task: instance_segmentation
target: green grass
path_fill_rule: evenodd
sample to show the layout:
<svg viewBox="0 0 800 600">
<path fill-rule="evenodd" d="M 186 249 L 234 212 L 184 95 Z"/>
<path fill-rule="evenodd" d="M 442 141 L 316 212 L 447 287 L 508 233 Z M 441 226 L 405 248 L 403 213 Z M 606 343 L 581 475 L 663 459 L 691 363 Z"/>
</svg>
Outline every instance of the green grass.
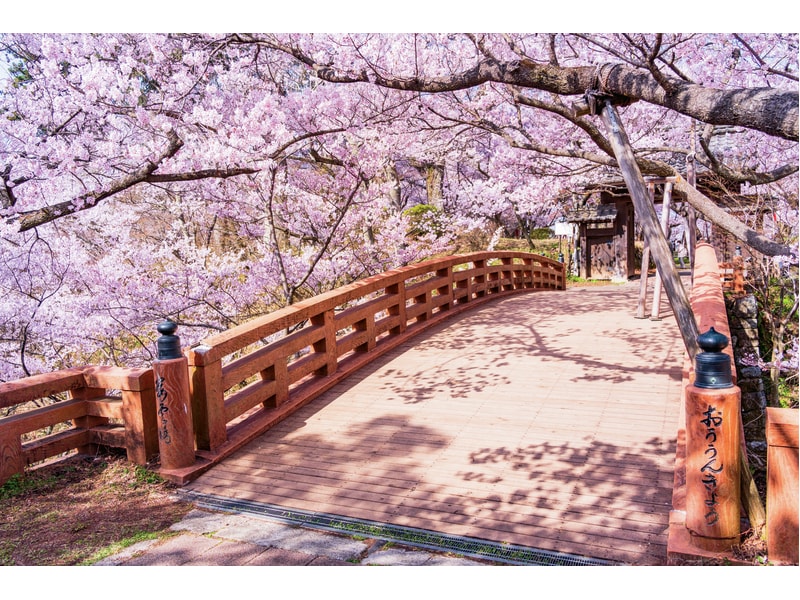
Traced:
<svg viewBox="0 0 800 600">
<path fill-rule="evenodd" d="M 169 537 L 177 533 L 169 533 L 165 535 L 163 532 L 148 532 L 142 531 L 134 534 L 99 550 L 78 564 L 84 566 L 91 565 L 117 553 L 139 542 Z"/>
<path fill-rule="evenodd" d="M 0 499 L 8 499 L 28 493 L 47 489 L 54 485 L 59 480 L 54 475 L 46 478 L 30 477 L 23 474 L 13 474 L 0 488 Z"/>
</svg>

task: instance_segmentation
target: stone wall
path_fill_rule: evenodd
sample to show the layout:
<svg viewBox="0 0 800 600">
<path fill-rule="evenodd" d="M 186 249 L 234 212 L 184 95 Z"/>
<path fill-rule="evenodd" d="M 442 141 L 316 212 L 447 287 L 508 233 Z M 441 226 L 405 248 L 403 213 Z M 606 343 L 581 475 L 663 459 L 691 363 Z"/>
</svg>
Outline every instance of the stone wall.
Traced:
<svg viewBox="0 0 800 600">
<path fill-rule="evenodd" d="M 737 377 L 737 384 L 741 390 L 742 418 L 751 466 L 760 469 L 766 468 L 766 394 L 760 367 L 742 363 L 746 357 L 759 357 L 758 320 L 758 307 L 756 299 L 752 294 L 739 297 L 726 297 L 726 303 Z"/>
</svg>

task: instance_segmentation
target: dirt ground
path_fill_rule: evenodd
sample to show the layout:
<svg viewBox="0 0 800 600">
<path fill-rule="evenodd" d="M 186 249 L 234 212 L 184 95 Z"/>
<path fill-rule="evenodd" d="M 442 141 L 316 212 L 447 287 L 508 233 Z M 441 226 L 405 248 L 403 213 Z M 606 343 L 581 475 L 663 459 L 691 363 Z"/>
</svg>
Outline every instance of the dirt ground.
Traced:
<svg viewBox="0 0 800 600">
<path fill-rule="evenodd" d="M 130 464 L 122 456 L 104 455 L 96 457 L 74 456 L 12 478 L 0 488 L 0 565 L 59 566 L 90 564 L 141 540 L 170 535 L 168 528 L 180 519 L 192 508 L 191 504 L 178 499 L 173 485 L 163 481 L 152 471 Z"/>
</svg>

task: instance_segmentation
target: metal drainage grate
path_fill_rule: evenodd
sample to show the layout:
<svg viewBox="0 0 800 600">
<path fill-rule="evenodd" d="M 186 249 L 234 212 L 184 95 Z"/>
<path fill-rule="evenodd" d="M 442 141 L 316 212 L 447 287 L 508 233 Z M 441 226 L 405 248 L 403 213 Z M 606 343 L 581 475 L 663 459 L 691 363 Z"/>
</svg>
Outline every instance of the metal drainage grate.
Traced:
<svg viewBox="0 0 800 600">
<path fill-rule="evenodd" d="M 180 493 L 199 506 L 211 509 L 222 510 L 265 517 L 287 523 L 349 535 L 361 535 L 435 551 L 456 553 L 465 556 L 517 565 L 568 566 L 608 566 L 616 563 L 593 558 L 467 537 L 450 535 L 428 530 L 296 509 L 238 499 L 232 499 L 192 492 Z"/>
</svg>

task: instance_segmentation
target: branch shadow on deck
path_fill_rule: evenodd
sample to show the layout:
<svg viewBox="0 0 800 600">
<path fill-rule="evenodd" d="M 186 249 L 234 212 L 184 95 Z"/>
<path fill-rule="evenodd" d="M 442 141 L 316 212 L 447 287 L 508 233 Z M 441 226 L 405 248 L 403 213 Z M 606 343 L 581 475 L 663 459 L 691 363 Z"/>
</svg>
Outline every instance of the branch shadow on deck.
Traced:
<svg viewBox="0 0 800 600">
<path fill-rule="evenodd" d="M 425 529 L 632 564 L 664 564 L 673 479 L 677 409 L 668 391 L 653 393 L 654 378 L 680 385 L 681 356 L 667 322 L 636 321 L 629 327 L 617 328 L 609 314 L 632 314 L 631 296 L 613 290 L 559 295 L 557 301 L 541 295 L 512 297 L 429 330 L 409 344 L 379 359 L 293 415 L 191 485 L 192 490 L 300 509 Z"/>
<path fill-rule="evenodd" d="M 671 500 L 671 479 L 664 466 L 674 456 L 674 449 L 653 438 L 643 448 L 588 441 L 530 444 L 521 447 L 480 446 L 473 450 L 447 450 L 451 440 L 435 428 L 411 424 L 403 415 L 388 415 L 352 426 L 332 437 L 295 431 L 267 441 L 228 461 L 227 474 L 211 472 L 203 490 L 207 493 L 226 495 L 233 486 L 236 498 L 423 529 L 632 564 L 663 564 L 666 558 L 665 518 Z M 644 451 L 665 461 L 643 459 Z"/>
</svg>

